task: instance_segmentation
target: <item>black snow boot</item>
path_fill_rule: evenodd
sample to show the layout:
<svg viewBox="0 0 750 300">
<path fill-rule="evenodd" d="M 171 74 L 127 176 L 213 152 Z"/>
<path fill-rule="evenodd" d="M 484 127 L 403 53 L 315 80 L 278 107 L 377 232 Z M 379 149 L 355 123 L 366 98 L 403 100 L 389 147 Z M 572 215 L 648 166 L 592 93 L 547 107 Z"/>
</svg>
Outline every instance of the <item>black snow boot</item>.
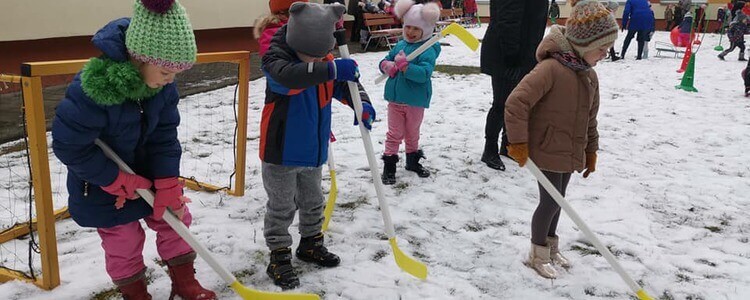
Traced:
<svg viewBox="0 0 750 300">
<path fill-rule="evenodd" d="M 739 54 L 738 62 L 739 61 L 747 61 L 747 59 L 745 59 L 745 52 L 743 51 L 742 50 Z"/>
<path fill-rule="evenodd" d="M 338 266 L 340 262 L 340 258 L 335 254 L 328 252 L 327 248 L 323 245 L 324 241 L 324 237 L 322 233 L 320 233 L 312 237 L 303 238 L 300 240 L 300 244 L 296 251 L 296 256 L 302 261 L 314 263 L 322 267 L 333 267 Z"/>
<path fill-rule="evenodd" d="M 282 248 L 271 251 L 270 262 L 266 272 L 273 280 L 275 285 L 280 286 L 283 290 L 292 289 L 298 287 L 300 283 L 291 263 L 292 256 L 290 248 Z"/>
<path fill-rule="evenodd" d="M 416 172 L 419 177 L 425 178 L 430 176 L 430 172 L 422 166 L 418 161 L 422 158 L 426 158 L 424 155 L 422 150 L 418 150 L 418 151 L 406 154 L 406 164 L 405 169 L 411 171 Z"/>
<path fill-rule="evenodd" d="M 396 165 L 399 159 L 397 155 L 383 155 L 382 158 L 384 162 L 384 168 L 383 172 L 381 176 L 382 183 L 385 185 L 390 185 L 395 184 L 396 180 L 395 175 L 397 169 Z"/>
</svg>

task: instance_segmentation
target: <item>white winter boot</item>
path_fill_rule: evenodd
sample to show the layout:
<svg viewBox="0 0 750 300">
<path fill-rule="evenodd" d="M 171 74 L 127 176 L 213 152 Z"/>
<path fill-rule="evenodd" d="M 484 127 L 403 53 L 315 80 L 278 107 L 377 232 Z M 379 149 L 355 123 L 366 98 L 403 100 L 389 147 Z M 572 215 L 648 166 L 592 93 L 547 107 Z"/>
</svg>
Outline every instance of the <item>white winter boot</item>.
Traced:
<svg viewBox="0 0 750 300">
<path fill-rule="evenodd" d="M 552 263 L 550 256 L 550 246 L 540 246 L 532 243 L 528 261 L 525 263 L 530 267 L 536 271 L 540 276 L 551 279 L 555 279 L 557 276 L 557 272 L 554 268 L 551 263 Z"/>
<path fill-rule="evenodd" d="M 550 255 L 551 261 L 555 264 L 567 269 L 571 267 L 569 260 L 562 255 L 559 250 L 559 236 L 551 237 L 548 236 L 546 239 L 547 244 L 550 248 Z"/>
</svg>

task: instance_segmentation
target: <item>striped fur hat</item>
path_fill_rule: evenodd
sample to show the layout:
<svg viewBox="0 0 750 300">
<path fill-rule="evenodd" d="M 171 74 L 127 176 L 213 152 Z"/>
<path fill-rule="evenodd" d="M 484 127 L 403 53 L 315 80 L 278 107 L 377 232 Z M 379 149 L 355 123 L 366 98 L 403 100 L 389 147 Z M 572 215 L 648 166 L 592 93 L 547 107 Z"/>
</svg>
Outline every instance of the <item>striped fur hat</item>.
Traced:
<svg viewBox="0 0 750 300">
<path fill-rule="evenodd" d="M 577 54 L 582 57 L 587 52 L 613 42 L 617 39 L 618 31 L 619 27 L 613 15 L 599 1 L 583 0 L 577 2 L 566 23 L 566 29 L 565 36 Z"/>
</svg>

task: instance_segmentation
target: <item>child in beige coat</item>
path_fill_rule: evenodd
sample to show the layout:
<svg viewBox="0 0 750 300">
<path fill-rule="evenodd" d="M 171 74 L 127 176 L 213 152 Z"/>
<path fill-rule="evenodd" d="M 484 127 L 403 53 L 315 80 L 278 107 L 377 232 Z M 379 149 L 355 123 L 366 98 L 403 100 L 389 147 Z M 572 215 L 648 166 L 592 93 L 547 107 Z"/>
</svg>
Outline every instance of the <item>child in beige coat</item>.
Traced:
<svg viewBox="0 0 750 300">
<path fill-rule="evenodd" d="M 564 196 L 571 174 L 575 171 L 584 171 L 584 177 L 595 171 L 598 144 L 597 115 L 599 104 L 599 87 L 596 73 L 592 68 L 603 59 L 617 37 L 618 26 L 613 15 L 600 2 L 583 0 L 576 4 L 565 27 L 554 25 L 538 47 L 536 55 L 539 62 L 533 70 L 521 81 L 508 98 L 505 109 L 505 119 L 509 141 L 508 152 L 522 167 L 531 158 Z M 560 207 L 540 185 L 540 202 L 532 218 L 531 250 L 527 265 L 546 278 L 556 278 L 557 274 L 553 264 L 566 268 L 570 266 L 569 261 L 559 252 L 558 237 L 555 232 L 560 214 Z"/>
</svg>

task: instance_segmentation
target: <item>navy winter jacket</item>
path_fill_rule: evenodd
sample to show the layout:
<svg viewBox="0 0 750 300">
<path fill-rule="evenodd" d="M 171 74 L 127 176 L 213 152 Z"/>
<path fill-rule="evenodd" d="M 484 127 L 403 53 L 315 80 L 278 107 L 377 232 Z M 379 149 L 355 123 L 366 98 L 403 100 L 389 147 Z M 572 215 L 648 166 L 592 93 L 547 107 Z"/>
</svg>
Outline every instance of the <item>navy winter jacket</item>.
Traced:
<svg viewBox="0 0 750 300">
<path fill-rule="evenodd" d="M 80 72 L 68 87 L 65 97 L 57 107 L 52 132 L 54 153 L 68 168 L 67 184 L 69 195 L 69 211 L 74 220 L 81 226 L 104 228 L 128 223 L 150 215 L 153 211 L 143 199 L 127 200 L 121 209 L 115 209 L 115 197 L 103 191 L 100 187 L 110 185 L 118 175 L 118 167 L 93 143 L 97 137 L 108 144 L 136 173 L 149 179 L 162 178 L 178 176 L 181 153 L 181 147 L 177 137 L 177 127 L 180 121 L 177 105 L 179 98 L 175 84 L 166 85 L 153 97 L 138 101 L 128 100 L 116 105 L 104 105 L 83 92 Z M 91 41 L 103 53 L 103 57 L 116 62 L 127 62 L 128 56 L 125 45 L 125 32 L 130 22 L 126 17 L 111 22 L 97 32 Z"/>
<path fill-rule="evenodd" d="M 650 7 L 648 0 L 627 0 L 623 14 L 622 20 L 623 28 L 628 30 L 632 30 L 636 31 L 641 30 L 645 30 L 650 31 L 654 26 L 653 12 Z"/>
</svg>

